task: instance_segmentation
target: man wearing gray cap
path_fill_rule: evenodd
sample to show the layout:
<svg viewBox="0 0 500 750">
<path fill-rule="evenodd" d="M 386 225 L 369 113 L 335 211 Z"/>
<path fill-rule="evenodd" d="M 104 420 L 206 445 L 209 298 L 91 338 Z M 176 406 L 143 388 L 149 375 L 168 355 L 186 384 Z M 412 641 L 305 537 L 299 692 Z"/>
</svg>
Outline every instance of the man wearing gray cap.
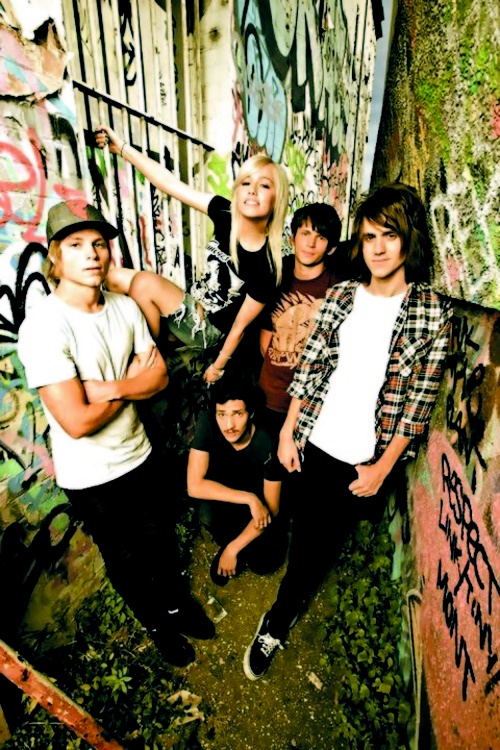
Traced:
<svg viewBox="0 0 500 750">
<path fill-rule="evenodd" d="M 107 222 L 99 210 L 83 201 L 75 200 L 55 205 L 49 212 L 47 225 L 48 255 L 45 274 L 56 290 L 30 310 L 19 332 L 19 356 L 24 365 L 29 386 L 38 389 L 51 431 L 51 445 L 57 483 L 62 487 L 102 553 L 112 583 L 147 629 L 167 661 L 182 667 L 194 659 L 194 650 L 184 635 L 207 639 L 214 635 L 214 627 L 198 603 L 189 597 L 182 582 L 178 548 L 166 498 L 158 498 L 159 472 L 154 455 L 134 402 L 147 399 L 167 387 L 167 367 L 152 339 L 141 311 L 131 298 L 103 291 L 102 286 L 110 264 L 109 242 L 119 231 Z"/>
</svg>

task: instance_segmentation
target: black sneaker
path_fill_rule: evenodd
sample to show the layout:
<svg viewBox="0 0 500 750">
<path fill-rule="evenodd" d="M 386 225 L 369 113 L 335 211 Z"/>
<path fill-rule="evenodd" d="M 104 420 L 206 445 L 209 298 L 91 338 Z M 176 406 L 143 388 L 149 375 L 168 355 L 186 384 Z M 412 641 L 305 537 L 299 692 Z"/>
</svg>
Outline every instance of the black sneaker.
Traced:
<svg viewBox="0 0 500 750">
<path fill-rule="evenodd" d="M 169 629 L 150 629 L 149 635 L 165 660 L 173 666 L 184 667 L 191 663 L 195 660 L 195 653 L 194 649 L 184 636 L 176 632 Z"/>
<path fill-rule="evenodd" d="M 248 679 L 254 681 L 262 677 L 267 671 L 271 664 L 273 658 L 277 649 L 283 650 L 284 648 L 280 640 L 273 637 L 269 632 L 268 612 L 263 614 L 259 623 L 256 634 L 252 642 L 245 652 L 243 663 L 244 672 Z"/>
<path fill-rule="evenodd" d="M 169 612 L 168 620 L 172 628 L 185 636 L 189 636 L 198 639 L 204 640 L 213 638 L 216 634 L 215 625 L 206 614 L 200 604 L 194 599 L 190 597 L 182 601 L 180 608 L 173 612 Z"/>
</svg>

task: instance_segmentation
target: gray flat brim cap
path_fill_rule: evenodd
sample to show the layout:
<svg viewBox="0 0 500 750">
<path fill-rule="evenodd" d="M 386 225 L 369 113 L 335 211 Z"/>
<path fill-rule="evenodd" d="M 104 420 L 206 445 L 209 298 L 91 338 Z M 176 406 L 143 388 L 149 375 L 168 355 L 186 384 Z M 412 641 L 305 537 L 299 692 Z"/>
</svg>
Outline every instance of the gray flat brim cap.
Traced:
<svg viewBox="0 0 500 750">
<path fill-rule="evenodd" d="M 119 234 L 119 230 L 107 221 L 99 209 L 83 200 L 72 200 L 60 203 L 54 206 L 49 210 L 46 231 L 48 245 L 53 240 L 60 240 L 79 229 L 95 229 L 101 232 L 105 239 L 112 239 Z"/>
</svg>

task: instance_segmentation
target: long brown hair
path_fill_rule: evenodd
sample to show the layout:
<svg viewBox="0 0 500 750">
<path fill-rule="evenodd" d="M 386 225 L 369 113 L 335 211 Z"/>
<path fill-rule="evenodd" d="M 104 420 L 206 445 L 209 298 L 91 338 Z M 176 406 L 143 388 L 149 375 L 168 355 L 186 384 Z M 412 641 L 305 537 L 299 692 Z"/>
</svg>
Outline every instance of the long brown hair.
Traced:
<svg viewBox="0 0 500 750">
<path fill-rule="evenodd" d="M 415 189 L 403 183 L 391 183 L 373 189 L 358 204 L 353 221 L 351 258 L 356 271 L 362 281 L 370 282 L 371 274 L 363 258 L 361 228 L 364 219 L 391 229 L 398 234 L 402 241 L 402 252 L 405 257 L 405 282 L 431 282 L 433 273 L 433 250 L 428 228 L 426 210 Z"/>
</svg>

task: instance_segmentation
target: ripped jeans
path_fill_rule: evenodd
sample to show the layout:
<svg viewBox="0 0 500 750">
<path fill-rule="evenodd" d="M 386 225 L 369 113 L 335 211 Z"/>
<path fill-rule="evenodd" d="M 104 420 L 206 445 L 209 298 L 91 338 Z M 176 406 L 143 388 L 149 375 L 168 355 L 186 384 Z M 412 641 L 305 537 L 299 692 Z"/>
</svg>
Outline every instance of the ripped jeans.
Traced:
<svg viewBox="0 0 500 750">
<path fill-rule="evenodd" d="M 173 313 L 164 317 L 170 332 L 183 343 L 187 346 L 196 347 L 206 349 L 216 345 L 223 335 L 209 320 L 206 316 L 202 318 L 199 311 L 199 303 L 191 294 L 186 293 L 183 301 L 180 307 Z"/>
</svg>

